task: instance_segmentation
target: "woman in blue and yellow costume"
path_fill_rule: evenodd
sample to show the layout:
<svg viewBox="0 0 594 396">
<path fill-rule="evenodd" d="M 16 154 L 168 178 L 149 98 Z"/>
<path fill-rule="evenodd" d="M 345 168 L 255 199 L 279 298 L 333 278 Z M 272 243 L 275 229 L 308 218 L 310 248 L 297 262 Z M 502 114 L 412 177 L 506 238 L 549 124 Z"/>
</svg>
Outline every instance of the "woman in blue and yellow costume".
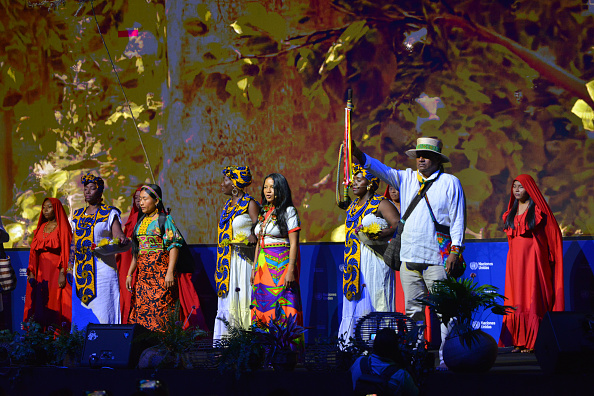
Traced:
<svg viewBox="0 0 594 396">
<path fill-rule="evenodd" d="M 213 339 L 218 340 L 227 334 L 227 328 L 222 319 L 233 325 L 248 329 L 251 323 L 251 292 L 250 279 L 252 267 L 252 257 L 245 257 L 245 253 L 241 251 L 237 244 L 243 241 L 255 245 L 257 240 L 252 230 L 252 226 L 257 223 L 260 206 L 244 189 L 252 183 L 252 177 L 249 167 L 245 166 L 238 167 L 228 166 L 222 171 L 223 177 L 221 188 L 224 195 L 231 196 L 226 202 L 220 217 L 218 225 L 218 236 L 217 263 L 215 273 L 215 279 L 218 297 L 218 308 L 214 328 Z M 230 245 L 231 241 L 236 242 Z"/>
<path fill-rule="evenodd" d="M 354 330 L 358 320 L 369 313 L 378 311 L 389 312 L 394 311 L 394 272 L 384 262 L 383 257 L 374 250 L 371 246 L 391 238 L 396 230 L 399 218 L 396 208 L 384 197 L 376 194 L 380 180 L 364 169 L 359 165 L 355 164 L 353 168 L 353 176 L 352 190 L 356 198 L 347 209 L 345 248 L 343 275 L 343 294 L 342 317 L 339 329 L 339 336 L 347 341 L 354 336 Z M 365 241 L 360 240 L 362 226 L 368 232 L 364 234 Z"/>
<path fill-rule="evenodd" d="M 84 187 L 84 196 L 88 207 L 75 210 L 71 223 L 73 234 L 74 253 L 73 272 L 74 281 L 72 297 L 72 328 L 84 329 L 89 323 L 117 324 L 121 321 L 119 284 L 115 253 L 121 252 L 130 247 L 129 240 L 123 232 L 121 226 L 120 212 L 117 208 L 103 204 L 104 182 L 102 178 L 89 174 L 83 176 L 81 180 Z M 98 247 L 108 241 L 116 242 L 102 248 Z"/>
<path fill-rule="evenodd" d="M 135 228 L 132 239 L 133 245 L 133 256 L 126 280 L 126 288 L 132 292 L 131 309 L 128 323 L 136 323 L 154 331 L 163 331 L 175 307 L 175 303 L 179 297 L 179 292 L 177 278 L 178 257 L 184 241 L 171 216 L 166 213 L 162 198 L 161 188 L 153 183 L 141 187 L 139 204 L 142 214 Z M 137 278 L 132 290 L 132 276 L 138 268 Z"/>
</svg>

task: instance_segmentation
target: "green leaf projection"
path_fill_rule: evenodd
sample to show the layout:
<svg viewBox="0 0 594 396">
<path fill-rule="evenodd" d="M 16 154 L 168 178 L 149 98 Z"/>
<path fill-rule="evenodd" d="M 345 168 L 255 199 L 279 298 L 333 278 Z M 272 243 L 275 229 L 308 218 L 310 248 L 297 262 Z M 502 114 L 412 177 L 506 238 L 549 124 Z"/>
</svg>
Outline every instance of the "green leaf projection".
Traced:
<svg viewBox="0 0 594 396">
<path fill-rule="evenodd" d="M 594 134 L 588 128 L 594 103 L 585 84 L 594 79 L 594 16 L 585 1 L 388 1 L 338 0 L 302 1 L 94 0 L 94 12 L 130 104 L 156 180 L 164 191 L 164 200 L 190 243 L 215 243 L 217 220 L 226 198 L 220 191 L 221 171 L 227 165 L 249 165 L 255 181 L 246 191 L 259 199 L 264 176 L 277 171 L 287 176 L 302 223 L 301 240 L 311 242 L 341 240 L 345 214 L 333 203 L 337 154 L 342 139 L 347 88 L 354 91 L 353 136 L 364 151 L 396 168 L 415 167 L 404 153 L 421 136 L 438 136 L 444 143 L 444 152 L 452 160 L 445 170 L 459 177 L 467 197 L 469 234 L 492 238 L 504 237 L 500 218 L 507 205 L 512 178 L 521 173 L 533 175 L 567 236 L 594 233 Z M 152 180 L 147 160 L 94 19 L 90 1 L 67 0 L 50 6 L 28 7 L 25 1 L 0 0 L 4 12 L 0 13 L 0 213 L 14 246 L 27 246 L 45 196 L 61 197 L 69 212 L 84 205 L 80 177 L 83 172 L 97 172 L 106 180 L 105 201 L 129 212 L 135 186 Z"/>
</svg>

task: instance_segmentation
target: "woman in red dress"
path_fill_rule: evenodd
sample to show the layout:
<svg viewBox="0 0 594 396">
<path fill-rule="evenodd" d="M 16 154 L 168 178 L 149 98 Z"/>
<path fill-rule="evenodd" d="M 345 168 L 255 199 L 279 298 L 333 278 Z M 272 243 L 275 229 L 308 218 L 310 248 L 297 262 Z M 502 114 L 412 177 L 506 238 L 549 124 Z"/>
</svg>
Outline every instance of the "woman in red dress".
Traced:
<svg viewBox="0 0 594 396">
<path fill-rule="evenodd" d="M 72 236 L 71 228 L 66 214 L 60 200 L 53 198 L 46 198 L 43 203 L 37 226 L 31 245 L 29 263 L 27 270 L 28 283 L 27 281 L 24 315 L 24 321 L 33 320 L 38 323 L 45 329 L 51 325 L 59 326 L 68 331 L 70 327 L 71 317 L 71 287 L 66 281 Z"/>
<path fill-rule="evenodd" d="M 506 268 L 505 295 L 508 299 L 507 303 L 517 308 L 514 312 L 504 316 L 499 346 L 514 346 L 513 352 L 532 352 L 534 347 L 540 323 L 547 311 L 564 311 L 563 276 L 563 260 L 562 237 L 558 224 L 551 210 L 534 181 L 529 175 L 519 175 L 513 182 L 508 209 L 503 216 L 504 230 L 507 234 L 509 246 Z"/>
</svg>

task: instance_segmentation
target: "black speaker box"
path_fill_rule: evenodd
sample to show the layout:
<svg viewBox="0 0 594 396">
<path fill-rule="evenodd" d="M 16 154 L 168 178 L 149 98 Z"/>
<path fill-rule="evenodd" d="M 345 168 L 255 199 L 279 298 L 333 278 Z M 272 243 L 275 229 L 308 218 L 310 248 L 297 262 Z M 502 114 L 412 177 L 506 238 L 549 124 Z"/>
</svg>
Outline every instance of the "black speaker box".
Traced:
<svg viewBox="0 0 594 396">
<path fill-rule="evenodd" d="M 139 336 L 150 332 L 141 325 L 134 324 L 128 325 L 94 324 L 88 324 L 86 331 L 86 337 L 81 362 L 81 366 L 121 368 L 135 367 L 143 350 L 148 347 L 147 342 L 143 342 L 142 338 L 138 340 Z"/>
<path fill-rule="evenodd" d="M 574 373 L 594 371 L 594 314 L 590 314 L 574 312 L 547 312 L 540 325 L 535 346 L 535 354 L 542 369 L 546 374 L 557 373 Z"/>
</svg>

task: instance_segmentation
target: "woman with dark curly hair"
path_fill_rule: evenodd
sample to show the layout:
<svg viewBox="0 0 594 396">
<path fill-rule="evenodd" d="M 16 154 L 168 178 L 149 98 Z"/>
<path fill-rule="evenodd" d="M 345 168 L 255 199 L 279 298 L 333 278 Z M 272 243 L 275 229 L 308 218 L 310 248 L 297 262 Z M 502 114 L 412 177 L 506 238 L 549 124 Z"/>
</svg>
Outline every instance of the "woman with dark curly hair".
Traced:
<svg viewBox="0 0 594 396">
<path fill-rule="evenodd" d="M 507 211 L 503 214 L 504 228 L 508 238 L 509 248 L 506 267 L 505 295 L 508 299 L 507 303 L 516 308 L 514 312 L 504 316 L 500 339 L 500 346 L 514 346 L 513 352 L 529 352 L 533 350 L 541 320 L 547 311 L 564 311 L 562 235 L 554 215 L 531 176 L 527 175 L 519 175 L 513 182 Z"/>
<path fill-rule="evenodd" d="M 297 323 L 302 325 L 302 313 L 299 280 L 300 261 L 299 256 L 299 233 L 301 229 L 297 210 L 293 205 L 291 191 L 287 181 L 283 175 L 276 173 L 272 173 L 265 178 L 261 194 L 263 205 L 254 232 L 258 238 L 255 255 L 255 264 L 251 275 L 252 291 L 252 322 L 261 321 L 265 322 L 276 318 L 275 307 L 279 309 L 283 319 L 291 315 L 297 316 Z"/>
</svg>

